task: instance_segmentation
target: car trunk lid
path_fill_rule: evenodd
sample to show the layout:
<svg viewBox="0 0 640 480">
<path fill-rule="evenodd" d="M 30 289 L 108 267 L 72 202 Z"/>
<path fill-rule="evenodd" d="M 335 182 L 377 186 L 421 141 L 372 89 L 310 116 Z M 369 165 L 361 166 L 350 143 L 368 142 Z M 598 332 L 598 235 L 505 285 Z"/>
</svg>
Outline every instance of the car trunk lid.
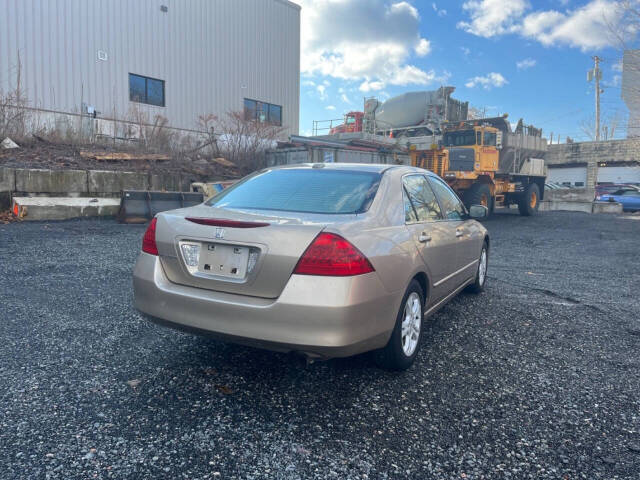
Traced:
<svg viewBox="0 0 640 480">
<path fill-rule="evenodd" d="M 186 209 L 160 214 L 158 218 L 156 239 L 161 262 L 168 279 L 174 283 L 211 290 L 267 298 L 277 298 L 283 290 L 303 252 L 328 223 L 320 219 L 304 219 L 281 216 L 282 212 L 273 213 L 234 211 L 202 205 Z"/>
</svg>

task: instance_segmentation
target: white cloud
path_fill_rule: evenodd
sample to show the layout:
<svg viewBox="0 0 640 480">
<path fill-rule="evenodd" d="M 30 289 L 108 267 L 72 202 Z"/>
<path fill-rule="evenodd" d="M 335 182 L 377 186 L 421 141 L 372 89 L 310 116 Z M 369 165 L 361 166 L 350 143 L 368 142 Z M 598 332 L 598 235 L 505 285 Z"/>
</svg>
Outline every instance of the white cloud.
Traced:
<svg viewBox="0 0 640 480">
<path fill-rule="evenodd" d="M 516 65 L 519 70 L 525 70 L 534 67 L 537 63 L 538 62 L 534 59 L 530 58 L 527 58 L 517 62 Z"/>
<path fill-rule="evenodd" d="M 439 9 L 436 3 L 435 2 L 431 4 L 434 11 L 438 16 L 443 17 L 447 15 L 447 10 L 445 9 Z"/>
<path fill-rule="evenodd" d="M 422 37 L 416 46 L 415 49 L 416 54 L 421 57 L 425 56 L 430 53 L 431 49 L 431 45 L 429 41 L 423 38 Z"/>
<path fill-rule="evenodd" d="M 303 86 L 316 86 L 316 83 L 314 81 L 310 80 L 303 80 L 302 83 Z"/>
<path fill-rule="evenodd" d="M 494 36 L 512 32 L 515 30 L 517 22 L 529 7 L 528 0 L 468 0 L 463 3 L 462 7 L 470 16 L 470 22 L 460 21 L 457 26 L 467 32 L 475 35 L 489 38 Z"/>
<path fill-rule="evenodd" d="M 612 70 L 619 72 L 622 72 L 623 70 L 623 64 L 622 59 L 617 60 L 612 66 Z"/>
<path fill-rule="evenodd" d="M 327 110 L 333 111 L 336 110 L 336 107 L 333 105 L 329 105 L 324 108 Z"/>
<path fill-rule="evenodd" d="M 347 104 L 351 104 L 351 101 L 345 93 L 342 93 L 340 97 L 343 102 Z"/>
<path fill-rule="evenodd" d="M 388 85 L 425 85 L 432 81 L 432 72 L 423 70 L 410 62 L 411 55 L 423 56 L 429 53 L 431 46 L 429 40 L 420 36 L 420 16 L 418 10 L 409 1 L 367 0 L 298 0 L 302 7 L 301 34 L 301 72 L 308 76 L 318 75 L 359 82 L 367 88 L 381 84 Z"/>
<path fill-rule="evenodd" d="M 406 1 L 403 1 L 392 4 L 390 8 L 390 11 L 395 14 L 402 14 L 407 13 L 416 19 L 419 19 L 419 15 L 418 10 Z"/>
<path fill-rule="evenodd" d="M 612 81 L 608 86 L 616 88 L 621 86 L 622 82 L 622 76 L 618 74 L 617 74 L 613 76 Z"/>
<path fill-rule="evenodd" d="M 467 0 L 462 7 L 470 15 L 470 21 L 459 22 L 458 27 L 472 34 L 488 38 L 511 33 L 536 40 L 546 46 L 564 45 L 582 49 L 583 51 L 603 48 L 616 44 L 609 27 L 623 22 L 621 4 L 620 0 L 591 0 L 580 8 L 566 10 L 563 12 L 555 10 L 539 10 L 530 12 L 532 4 L 527 0 Z"/>
<path fill-rule="evenodd" d="M 502 74 L 495 72 L 491 72 L 484 76 L 477 76 L 469 80 L 465 85 L 468 88 L 474 88 L 478 86 L 488 90 L 495 87 L 498 88 L 503 86 L 508 83 Z"/>
<path fill-rule="evenodd" d="M 316 89 L 319 95 L 319 98 L 323 101 L 327 100 L 328 96 L 326 92 L 326 86 L 322 84 L 318 85 L 317 85 Z"/>
<path fill-rule="evenodd" d="M 613 45 L 615 41 L 609 27 L 620 20 L 620 14 L 618 2 L 607 0 L 593 0 L 589 3 L 578 9 L 562 13 L 556 11 L 536 12 L 524 17 L 522 35 L 534 38 L 545 46 L 560 45 L 566 45 L 579 48 L 584 51 L 602 48 Z"/>
<path fill-rule="evenodd" d="M 460 48 L 464 56 L 469 56 L 471 52 L 471 51 L 468 47 L 462 46 Z"/>
<path fill-rule="evenodd" d="M 385 87 L 385 83 L 380 81 L 365 81 L 360 85 L 359 90 L 366 93 L 374 91 L 378 91 L 383 89 Z"/>
</svg>

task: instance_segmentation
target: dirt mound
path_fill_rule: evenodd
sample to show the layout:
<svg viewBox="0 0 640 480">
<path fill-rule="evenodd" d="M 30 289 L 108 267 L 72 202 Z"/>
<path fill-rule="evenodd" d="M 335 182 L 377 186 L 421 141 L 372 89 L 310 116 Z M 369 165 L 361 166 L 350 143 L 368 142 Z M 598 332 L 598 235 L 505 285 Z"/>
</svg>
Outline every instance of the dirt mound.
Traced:
<svg viewBox="0 0 640 480">
<path fill-rule="evenodd" d="M 6 150 L 0 149 L 0 166 L 17 168 L 94 170 L 145 171 L 152 173 L 181 173 L 197 175 L 202 179 L 221 178 L 237 178 L 242 175 L 238 168 L 230 162 L 202 156 L 198 154 L 188 155 L 144 150 L 140 148 L 130 148 L 99 144 L 73 144 L 53 142 L 37 138 L 17 142 L 20 148 Z"/>
</svg>

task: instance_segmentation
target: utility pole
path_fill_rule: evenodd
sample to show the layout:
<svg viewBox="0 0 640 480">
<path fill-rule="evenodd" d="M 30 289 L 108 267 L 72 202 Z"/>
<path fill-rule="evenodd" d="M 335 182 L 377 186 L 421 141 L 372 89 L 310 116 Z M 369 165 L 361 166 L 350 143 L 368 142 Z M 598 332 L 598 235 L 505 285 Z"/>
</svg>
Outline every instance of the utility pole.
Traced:
<svg viewBox="0 0 640 480">
<path fill-rule="evenodd" d="M 598 141 L 600 140 L 600 95 L 601 91 L 600 86 L 600 82 L 602 75 L 599 65 L 601 59 L 597 55 L 593 57 L 594 63 L 594 69 L 589 71 L 587 77 L 588 81 L 595 80 L 595 99 L 596 103 L 595 108 L 595 114 L 596 118 L 595 123 L 595 140 Z"/>
</svg>

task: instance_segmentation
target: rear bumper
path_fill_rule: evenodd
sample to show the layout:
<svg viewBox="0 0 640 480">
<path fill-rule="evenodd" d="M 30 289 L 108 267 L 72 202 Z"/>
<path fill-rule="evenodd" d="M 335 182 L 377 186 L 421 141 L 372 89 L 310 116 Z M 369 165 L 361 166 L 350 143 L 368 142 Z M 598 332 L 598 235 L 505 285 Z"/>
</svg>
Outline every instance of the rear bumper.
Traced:
<svg viewBox="0 0 640 480">
<path fill-rule="evenodd" d="M 388 293 L 375 273 L 352 277 L 323 277 L 292 275 L 278 299 L 268 299 L 218 292 L 171 283 L 165 275 L 158 257 L 141 252 L 134 270 L 134 306 L 153 321 L 176 328 L 213 336 L 235 343 L 245 344 L 285 352 L 296 351 L 312 357 L 326 358 L 350 356 L 384 346 L 391 334 L 403 292 Z"/>
</svg>

